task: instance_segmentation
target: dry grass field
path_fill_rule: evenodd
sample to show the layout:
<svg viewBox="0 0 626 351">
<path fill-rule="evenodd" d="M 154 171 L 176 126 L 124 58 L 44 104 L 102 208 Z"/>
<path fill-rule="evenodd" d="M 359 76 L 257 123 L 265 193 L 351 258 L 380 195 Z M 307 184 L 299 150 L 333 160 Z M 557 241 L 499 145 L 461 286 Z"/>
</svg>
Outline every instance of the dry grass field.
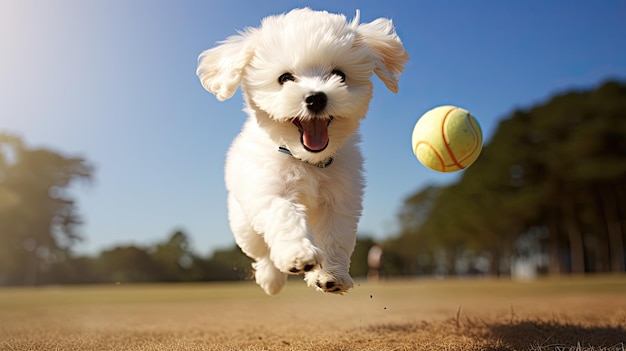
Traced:
<svg viewBox="0 0 626 351">
<path fill-rule="evenodd" d="M 306 288 L 301 281 L 291 281 L 279 296 L 268 297 L 251 282 L 220 284 L 134 285 L 21 288 L 0 289 L 0 350 L 129 350 L 133 351 L 200 350 L 521 350 L 626 350 L 626 275 L 577 277 L 518 282 L 504 279 L 391 281 L 375 283 L 361 282 L 349 293 L 343 296 L 326 295 Z"/>
</svg>

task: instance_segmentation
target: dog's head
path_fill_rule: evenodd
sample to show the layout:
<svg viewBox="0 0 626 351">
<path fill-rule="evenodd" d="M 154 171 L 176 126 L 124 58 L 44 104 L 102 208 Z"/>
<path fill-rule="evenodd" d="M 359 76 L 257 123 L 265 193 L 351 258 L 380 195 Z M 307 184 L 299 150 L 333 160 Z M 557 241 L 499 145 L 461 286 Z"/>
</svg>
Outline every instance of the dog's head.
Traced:
<svg viewBox="0 0 626 351">
<path fill-rule="evenodd" d="M 398 76 L 403 70 L 408 57 L 394 29 L 391 20 L 380 18 L 370 23 L 359 24 L 358 11 L 356 18 L 349 23 L 344 16 L 305 8 L 293 10 L 285 14 L 265 18 L 259 28 L 249 28 L 238 35 L 230 37 L 214 48 L 200 54 L 197 73 L 204 87 L 221 101 L 232 97 L 240 83 L 248 106 L 248 112 L 255 117 L 258 123 L 279 146 L 286 146 L 295 157 L 315 163 L 329 158 L 337 149 L 358 127 L 359 121 L 365 117 L 372 94 L 371 76 L 374 72 L 392 92 L 398 92 Z"/>
</svg>

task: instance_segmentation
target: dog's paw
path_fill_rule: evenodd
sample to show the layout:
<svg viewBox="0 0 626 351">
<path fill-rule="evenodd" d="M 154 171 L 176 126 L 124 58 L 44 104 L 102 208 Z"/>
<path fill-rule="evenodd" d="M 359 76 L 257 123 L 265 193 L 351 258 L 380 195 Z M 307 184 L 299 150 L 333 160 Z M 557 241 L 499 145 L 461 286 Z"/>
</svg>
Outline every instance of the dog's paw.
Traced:
<svg viewBox="0 0 626 351">
<path fill-rule="evenodd" d="M 354 282 L 348 273 L 341 274 L 337 273 L 332 274 L 321 269 L 317 269 L 306 274 L 305 279 L 307 285 L 316 289 L 316 290 L 328 293 L 340 294 L 344 293 L 354 286 Z"/>
<path fill-rule="evenodd" d="M 293 274 L 302 274 L 310 271 L 317 267 L 321 259 L 321 251 L 308 239 L 301 239 L 303 240 L 292 242 L 286 242 L 271 247 L 270 257 L 276 268 L 284 273 Z"/>
</svg>

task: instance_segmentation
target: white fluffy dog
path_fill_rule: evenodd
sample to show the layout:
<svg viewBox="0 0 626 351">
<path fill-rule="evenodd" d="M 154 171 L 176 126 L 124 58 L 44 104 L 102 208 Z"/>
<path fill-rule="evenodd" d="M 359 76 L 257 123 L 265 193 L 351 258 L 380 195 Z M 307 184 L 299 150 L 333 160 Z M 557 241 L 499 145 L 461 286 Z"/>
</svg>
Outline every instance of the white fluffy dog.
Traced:
<svg viewBox="0 0 626 351">
<path fill-rule="evenodd" d="M 197 73 L 204 87 L 221 101 L 232 97 L 240 84 L 246 104 L 245 112 L 250 116 L 228 152 L 225 170 L 230 225 L 237 243 L 244 253 L 254 259 L 255 280 L 268 295 L 277 294 L 287 282 L 287 274 L 303 274 L 308 285 L 322 291 L 342 294 L 354 285 L 349 273 L 350 257 L 354 248 L 363 192 L 362 157 L 358 145 L 360 138 L 357 131 L 360 121 L 365 117 L 372 94 L 371 76 L 374 72 L 392 92 L 398 92 L 398 80 L 408 56 L 390 20 L 381 18 L 369 23 L 359 24 L 358 11 L 355 20 L 347 22 L 346 16 L 304 8 L 265 18 L 259 28 L 249 28 L 199 55 Z"/>
</svg>

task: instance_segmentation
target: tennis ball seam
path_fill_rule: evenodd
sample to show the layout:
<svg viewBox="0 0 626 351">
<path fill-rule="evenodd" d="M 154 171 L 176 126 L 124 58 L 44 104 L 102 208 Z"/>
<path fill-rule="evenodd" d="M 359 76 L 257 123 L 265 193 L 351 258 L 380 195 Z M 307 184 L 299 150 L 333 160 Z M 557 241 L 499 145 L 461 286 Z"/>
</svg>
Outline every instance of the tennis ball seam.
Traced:
<svg viewBox="0 0 626 351">
<path fill-rule="evenodd" d="M 456 156 L 453 152 L 451 148 L 447 137 L 446 136 L 446 123 L 448 118 L 451 114 L 454 111 L 458 109 L 459 108 L 454 107 L 449 110 L 445 114 L 441 124 L 441 132 L 445 147 L 454 165 L 456 165 L 459 169 L 463 169 L 466 168 L 462 165 L 461 165 L 459 161 L 457 161 Z M 443 168 L 444 172 L 445 170 L 445 164 Z"/>
<path fill-rule="evenodd" d="M 425 145 L 436 155 L 440 162 L 442 171 L 446 170 L 445 160 L 443 156 L 438 151 L 434 146 L 429 143 L 425 141 L 419 141 L 415 146 L 414 150 L 414 154 L 417 154 L 420 145 Z"/>
<path fill-rule="evenodd" d="M 482 135 L 479 123 L 475 119 L 470 112 L 457 106 L 449 105 L 434 108 L 428 111 L 418 120 L 413 130 L 413 152 L 420 162 L 432 169 L 443 172 L 450 172 L 466 169 L 474 163 L 480 154 L 482 147 Z M 456 137 L 462 135 L 462 140 Z"/>
</svg>

